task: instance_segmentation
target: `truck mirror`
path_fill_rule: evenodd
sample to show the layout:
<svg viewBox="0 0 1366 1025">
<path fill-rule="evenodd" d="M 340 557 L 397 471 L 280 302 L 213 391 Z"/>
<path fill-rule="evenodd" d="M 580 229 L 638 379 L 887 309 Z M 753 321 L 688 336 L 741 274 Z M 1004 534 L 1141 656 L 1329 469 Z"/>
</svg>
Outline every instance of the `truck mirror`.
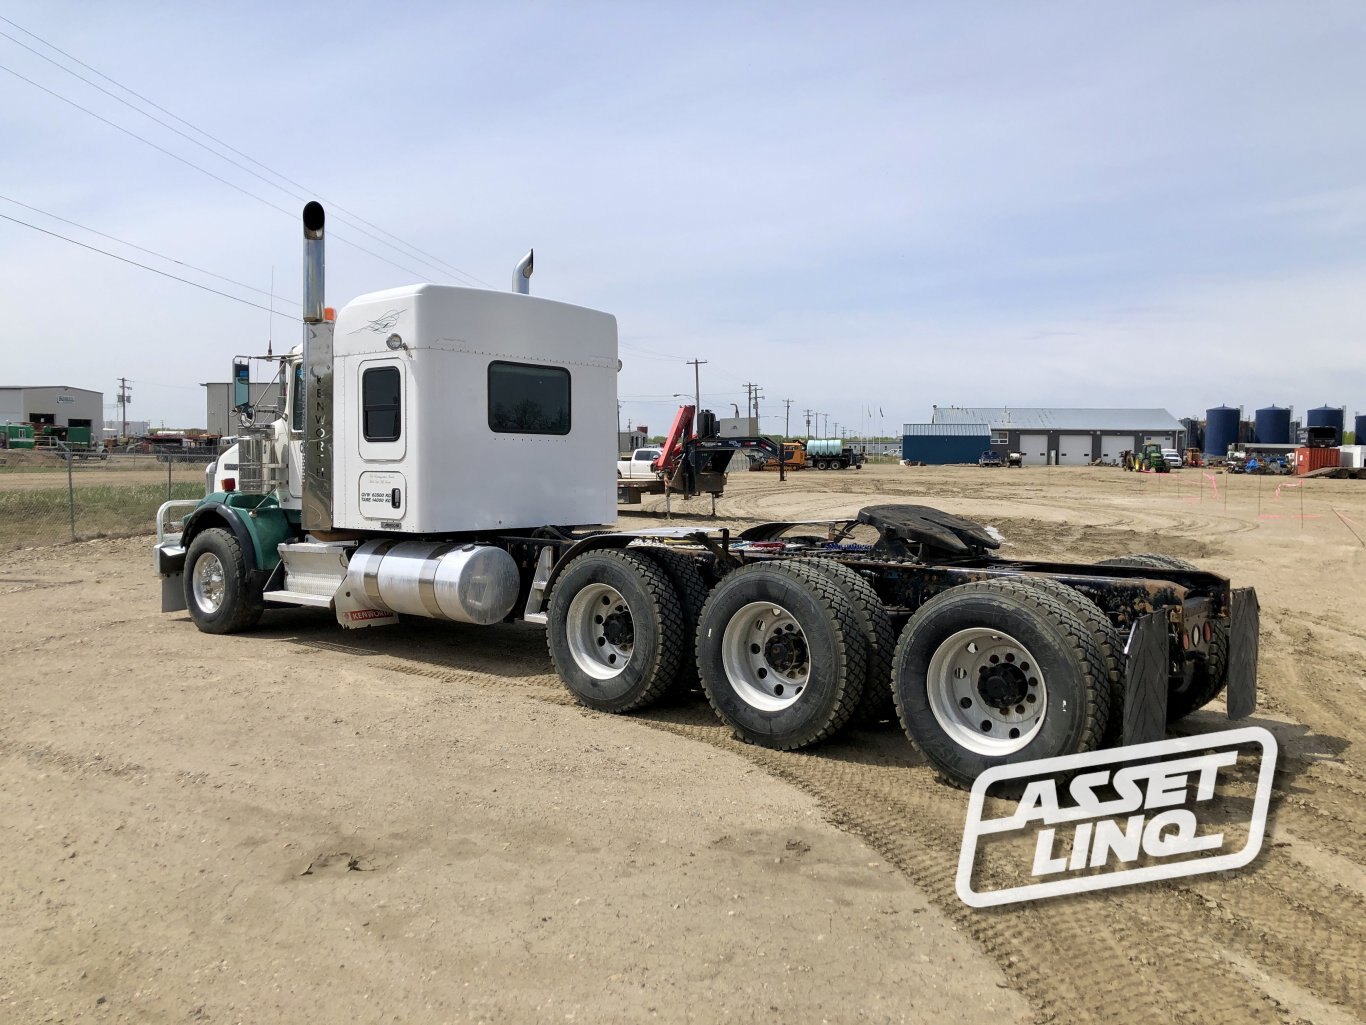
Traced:
<svg viewBox="0 0 1366 1025">
<path fill-rule="evenodd" d="M 232 366 L 233 386 L 233 407 L 240 412 L 250 407 L 250 368 L 249 363 L 235 361 Z"/>
</svg>

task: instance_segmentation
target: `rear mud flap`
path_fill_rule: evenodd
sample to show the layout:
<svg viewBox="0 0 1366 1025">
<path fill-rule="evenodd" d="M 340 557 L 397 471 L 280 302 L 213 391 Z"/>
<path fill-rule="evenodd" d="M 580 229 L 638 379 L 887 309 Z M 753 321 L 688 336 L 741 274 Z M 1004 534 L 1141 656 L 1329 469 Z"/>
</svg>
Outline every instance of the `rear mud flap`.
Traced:
<svg viewBox="0 0 1366 1025">
<path fill-rule="evenodd" d="M 1121 743 L 1126 746 L 1162 740 L 1166 731 L 1169 664 L 1168 629 L 1164 613 L 1151 613 L 1141 617 L 1134 623 L 1126 649 L 1127 658 L 1124 685 L 1124 701 Z"/>
<path fill-rule="evenodd" d="M 1254 588 L 1238 588 L 1231 592 L 1227 689 L 1226 694 L 1228 719 L 1244 719 L 1257 708 L 1257 668 L 1259 645 L 1259 604 Z"/>
</svg>

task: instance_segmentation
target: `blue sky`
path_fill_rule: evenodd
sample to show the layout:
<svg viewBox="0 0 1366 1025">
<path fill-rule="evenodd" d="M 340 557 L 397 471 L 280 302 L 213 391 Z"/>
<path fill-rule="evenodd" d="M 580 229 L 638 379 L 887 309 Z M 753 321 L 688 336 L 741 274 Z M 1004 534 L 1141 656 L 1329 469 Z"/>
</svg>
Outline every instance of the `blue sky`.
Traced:
<svg viewBox="0 0 1366 1025">
<path fill-rule="evenodd" d="M 927 420 L 931 404 L 1164 406 L 1180 417 L 1220 404 L 1366 407 L 1366 136 L 1360 112 L 1366 84 L 1366 7 L 1358 3 L 560 4 L 70 4 L 19 0 L 0 14 L 298 183 L 330 204 L 329 302 L 418 279 L 457 281 L 449 267 L 503 289 L 519 254 L 537 247 L 536 293 L 616 313 L 622 337 L 621 417 L 662 430 L 701 357 L 704 404 L 725 412 L 750 380 L 763 386 L 764 429 L 780 430 L 783 397 L 849 427 Z M 298 199 L 157 125 L 3 37 L 0 44 L 0 195 L 267 291 L 273 275 L 282 310 L 299 297 Z M 223 380 L 232 354 L 296 341 L 291 323 L 1 221 L 4 384 L 67 384 L 114 393 L 119 375 L 135 380 L 132 414 L 177 426 L 203 423 L 202 381 Z M 124 248 L 0 199 L 3 213 L 270 305 L 265 297 Z M 12 75 L 15 71 L 286 211 L 280 213 Z M 389 250 L 342 208 L 440 260 Z M 66 65 L 67 61 L 3 21 L 0 30 Z"/>
</svg>

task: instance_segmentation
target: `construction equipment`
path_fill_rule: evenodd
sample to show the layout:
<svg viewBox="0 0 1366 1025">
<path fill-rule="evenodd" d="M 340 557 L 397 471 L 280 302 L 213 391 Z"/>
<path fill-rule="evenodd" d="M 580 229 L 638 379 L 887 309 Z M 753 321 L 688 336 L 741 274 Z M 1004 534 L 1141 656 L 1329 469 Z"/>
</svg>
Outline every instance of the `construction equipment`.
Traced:
<svg viewBox="0 0 1366 1025">
<path fill-rule="evenodd" d="M 637 505 L 648 494 L 665 494 L 667 514 L 673 494 L 688 499 L 704 494 L 711 497 L 713 515 L 716 501 L 723 494 L 732 460 L 738 453 L 776 463 L 780 449 L 777 443 L 766 437 L 720 437 L 717 418 L 707 409 L 696 414 L 693 405 L 680 406 L 662 446 L 649 466 L 649 475 L 622 476 L 623 463 L 618 463 L 617 499 L 619 504 Z"/>
<path fill-rule="evenodd" d="M 745 529 L 682 527 L 604 530 L 616 518 L 611 465 L 600 457 L 616 429 L 617 325 L 609 314 L 529 296 L 530 253 L 515 267 L 513 292 L 424 284 L 363 295 L 335 313 L 323 302 L 323 209 L 305 206 L 304 339 L 291 354 L 267 357 L 285 388 L 281 411 L 265 414 L 250 405 L 250 360 L 234 364 L 234 394 L 241 422 L 236 441 L 207 469 L 204 499 L 165 503 L 158 512 L 153 557 L 165 612 L 186 610 L 198 630 L 219 635 L 248 630 L 272 607 L 315 607 L 350 629 L 395 625 L 406 615 L 490 627 L 519 620 L 545 627 L 551 662 L 567 690 L 584 706 L 614 714 L 642 709 L 699 682 L 720 720 L 746 742 L 786 750 L 809 747 L 856 723 L 895 716 L 935 769 L 963 787 L 994 766 L 1154 740 L 1173 722 L 1225 692 L 1230 719 L 1255 710 L 1259 610 L 1255 592 L 1176 560 L 1149 554 L 1093 564 L 1001 558 L 999 536 L 971 521 L 920 505 L 875 505 L 834 521 L 761 523 Z M 693 491 L 706 490 L 721 458 L 771 440 L 716 437 L 684 406 L 661 451 L 660 477 Z"/>
<path fill-rule="evenodd" d="M 1160 444 L 1156 443 L 1146 443 L 1142 449 L 1135 452 L 1124 452 L 1122 456 L 1126 470 L 1135 471 L 1162 473 L 1170 473 L 1171 465 Z"/>
<path fill-rule="evenodd" d="M 800 440 L 781 443 L 782 455 L 781 461 L 777 459 L 766 459 L 756 462 L 751 469 L 760 470 L 778 470 L 795 471 L 807 468 L 805 443 Z"/>
</svg>

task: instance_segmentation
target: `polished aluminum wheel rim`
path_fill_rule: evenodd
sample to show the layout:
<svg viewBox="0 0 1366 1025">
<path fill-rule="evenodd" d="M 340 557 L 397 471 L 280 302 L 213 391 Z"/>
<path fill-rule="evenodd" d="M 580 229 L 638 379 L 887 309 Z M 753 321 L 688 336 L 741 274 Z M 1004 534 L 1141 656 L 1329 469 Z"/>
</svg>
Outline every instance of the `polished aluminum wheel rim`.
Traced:
<svg viewBox="0 0 1366 1025">
<path fill-rule="evenodd" d="M 1009 755 L 1025 748 L 1040 731 L 1047 708 L 1047 685 L 1036 660 L 1024 645 L 1008 634 L 987 628 L 969 628 L 955 633 L 941 643 L 931 658 L 927 675 L 927 695 L 932 713 L 949 738 L 963 748 L 987 756 Z"/>
<path fill-rule="evenodd" d="M 226 590 L 224 568 L 219 558 L 213 552 L 205 552 L 196 560 L 192 576 L 193 593 L 197 607 L 206 614 L 216 613 L 222 606 Z"/>
<path fill-rule="evenodd" d="M 628 605 L 619 591 L 607 584 L 595 583 L 584 587 L 571 600 L 567 615 L 567 641 L 571 656 L 581 670 L 595 679 L 608 680 L 617 677 L 628 665 L 634 650 L 634 625 Z"/>
<path fill-rule="evenodd" d="M 811 670 L 810 653 L 806 636 L 794 616 L 786 609 L 772 602 L 756 602 L 745 605 L 727 622 L 722 639 L 722 662 L 727 677 L 735 693 L 747 704 L 760 711 L 775 712 L 784 710 L 799 700 L 809 681 Z"/>
</svg>

